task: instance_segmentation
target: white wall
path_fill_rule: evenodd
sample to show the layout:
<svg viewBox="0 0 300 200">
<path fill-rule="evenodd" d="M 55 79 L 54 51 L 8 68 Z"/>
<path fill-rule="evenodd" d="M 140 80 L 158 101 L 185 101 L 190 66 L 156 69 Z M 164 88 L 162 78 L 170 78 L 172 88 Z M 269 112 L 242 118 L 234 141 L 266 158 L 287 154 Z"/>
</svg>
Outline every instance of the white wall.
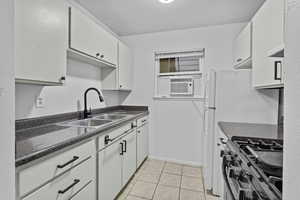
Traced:
<svg viewBox="0 0 300 200">
<path fill-rule="evenodd" d="M 285 101 L 285 105 L 284 139 L 284 144 L 283 187 L 283 199 L 286 200 L 299 199 L 299 189 L 300 177 L 299 173 L 300 165 L 300 150 L 299 146 L 300 142 L 300 105 L 299 107 L 300 98 L 300 44 L 299 46 L 300 40 L 299 36 L 300 34 L 300 26 L 299 22 L 300 16 L 300 0 L 288 0 L 287 2 L 291 4 L 288 6 L 287 27 L 286 32 L 285 57 L 286 55 L 285 64 L 285 79 Z M 294 5 L 292 9 L 292 5 Z"/>
<path fill-rule="evenodd" d="M 150 117 L 150 152 L 151 156 L 158 158 L 200 165 L 202 161 L 202 151 L 201 146 L 203 137 L 202 132 L 202 119 L 203 115 L 202 108 L 203 101 L 161 101 L 153 99 L 154 91 L 154 76 L 155 72 L 154 59 L 154 51 L 169 51 L 187 49 L 194 49 L 205 48 L 205 72 L 210 68 L 218 70 L 232 69 L 232 50 L 233 40 L 245 24 L 239 23 L 219 26 L 206 27 L 194 29 L 173 31 L 129 36 L 121 38 L 134 50 L 134 87 L 132 93 L 123 104 L 145 105 L 149 105 L 151 114 Z M 276 92 L 269 91 L 270 99 L 276 98 Z M 268 120 L 274 123 L 276 116 Z M 272 99 L 270 105 L 276 105 L 272 103 L 278 99 Z"/>
<path fill-rule="evenodd" d="M 132 94 L 127 99 L 124 104 L 149 105 L 151 114 L 150 123 L 150 154 L 154 157 L 185 162 L 200 165 L 202 158 L 201 143 L 202 137 L 201 129 L 202 113 L 201 108 L 202 102 L 182 101 L 163 101 L 153 100 L 154 90 L 154 51 L 166 51 L 201 48 L 205 48 L 206 53 L 205 60 L 205 64 L 208 69 L 210 67 L 218 69 L 232 69 L 232 48 L 233 40 L 245 24 L 238 23 L 226 25 L 174 31 L 129 36 L 121 38 L 134 50 L 134 85 Z"/>
<path fill-rule="evenodd" d="M 19 119 L 35 117 L 76 111 L 83 110 L 84 106 L 83 97 L 85 90 L 90 87 L 95 87 L 101 90 L 101 68 L 84 63 L 69 59 L 68 58 L 67 71 L 67 78 L 64 86 L 45 86 L 18 84 L 16 86 L 16 118 Z M 105 102 L 101 103 L 96 92 L 92 91 L 88 94 L 88 106 L 95 108 L 99 108 L 107 106 L 120 105 L 118 92 L 103 92 Z M 44 97 L 44 108 L 37 108 L 35 103 L 38 96 Z"/>
<path fill-rule="evenodd" d="M 14 84 L 13 45 L 13 38 L 14 34 L 13 29 L 13 22 L 14 18 L 13 7 L 13 0 L 1 0 L 0 5 L 0 22 L 1 26 L 0 37 L 0 104 L 0 126 L 1 128 L 0 135 L 0 193 L 1 199 L 10 200 L 15 199 L 15 163 L 15 155 L 14 148 L 15 150 L 14 142 L 15 138 L 14 131 Z"/>
</svg>

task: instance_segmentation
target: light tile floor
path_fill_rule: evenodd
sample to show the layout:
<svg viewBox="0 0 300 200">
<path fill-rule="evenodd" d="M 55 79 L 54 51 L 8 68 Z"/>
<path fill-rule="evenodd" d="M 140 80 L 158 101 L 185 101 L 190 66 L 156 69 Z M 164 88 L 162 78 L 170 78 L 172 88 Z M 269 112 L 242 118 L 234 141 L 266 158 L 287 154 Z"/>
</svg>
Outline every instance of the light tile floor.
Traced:
<svg viewBox="0 0 300 200">
<path fill-rule="evenodd" d="M 218 200 L 218 198 L 210 195 L 206 193 L 204 188 L 203 183 L 202 169 L 199 167 L 195 167 L 173 163 L 157 160 L 151 159 L 147 159 L 143 164 L 127 186 L 123 191 L 117 198 L 117 200 Z"/>
</svg>

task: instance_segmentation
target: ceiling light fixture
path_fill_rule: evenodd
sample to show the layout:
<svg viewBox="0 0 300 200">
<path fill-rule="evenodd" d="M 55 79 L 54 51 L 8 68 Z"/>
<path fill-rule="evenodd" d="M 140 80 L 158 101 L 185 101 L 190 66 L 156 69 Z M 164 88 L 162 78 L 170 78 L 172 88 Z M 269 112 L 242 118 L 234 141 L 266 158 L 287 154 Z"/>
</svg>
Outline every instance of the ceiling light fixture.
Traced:
<svg viewBox="0 0 300 200">
<path fill-rule="evenodd" d="M 164 4 L 168 4 L 173 2 L 175 0 L 160 0 L 158 1 Z"/>
</svg>

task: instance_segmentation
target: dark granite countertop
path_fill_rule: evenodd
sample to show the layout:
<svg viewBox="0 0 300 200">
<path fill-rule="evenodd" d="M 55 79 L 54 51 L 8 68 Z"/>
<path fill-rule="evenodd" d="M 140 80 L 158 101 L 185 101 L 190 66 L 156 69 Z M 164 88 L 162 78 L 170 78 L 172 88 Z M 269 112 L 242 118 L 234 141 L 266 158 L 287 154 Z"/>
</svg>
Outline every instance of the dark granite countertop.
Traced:
<svg viewBox="0 0 300 200">
<path fill-rule="evenodd" d="M 218 121 L 218 125 L 226 136 L 230 139 L 234 136 L 249 137 L 269 138 L 276 139 L 283 139 L 283 135 L 277 133 L 277 125 L 269 124 L 248 123 L 227 122 L 220 121 L 219 123 Z"/>
<path fill-rule="evenodd" d="M 149 114 L 148 107 L 142 106 L 116 106 L 94 110 L 93 113 L 96 116 L 100 114 L 115 112 L 122 112 L 130 115 L 131 116 L 110 123 L 97 129 L 93 128 L 72 127 L 60 126 L 56 124 L 66 121 L 78 119 L 82 116 L 82 112 L 78 112 L 62 114 L 31 119 L 17 120 L 16 123 L 16 159 L 15 166 L 19 167 L 30 162 L 41 158 L 47 155 L 80 142 L 82 142 L 111 129 L 122 125 L 128 122 Z"/>
</svg>

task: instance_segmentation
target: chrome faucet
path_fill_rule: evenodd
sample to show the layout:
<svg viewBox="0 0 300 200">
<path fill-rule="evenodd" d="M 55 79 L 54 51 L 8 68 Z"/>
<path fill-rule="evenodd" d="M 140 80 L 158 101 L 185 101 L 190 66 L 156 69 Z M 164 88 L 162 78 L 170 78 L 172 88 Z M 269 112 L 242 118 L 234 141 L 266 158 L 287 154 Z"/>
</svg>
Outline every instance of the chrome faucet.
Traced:
<svg viewBox="0 0 300 200">
<path fill-rule="evenodd" d="M 100 102 L 103 102 L 104 100 L 104 99 L 101 93 L 98 89 L 91 87 L 93 88 L 89 88 L 85 91 L 84 96 L 84 117 L 83 115 L 84 119 L 85 119 L 89 117 L 90 114 L 91 116 L 91 108 L 89 111 L 87 108 L 87 93 L 92 90 L 96 91 L 98 94 Z"/>
</svg>

